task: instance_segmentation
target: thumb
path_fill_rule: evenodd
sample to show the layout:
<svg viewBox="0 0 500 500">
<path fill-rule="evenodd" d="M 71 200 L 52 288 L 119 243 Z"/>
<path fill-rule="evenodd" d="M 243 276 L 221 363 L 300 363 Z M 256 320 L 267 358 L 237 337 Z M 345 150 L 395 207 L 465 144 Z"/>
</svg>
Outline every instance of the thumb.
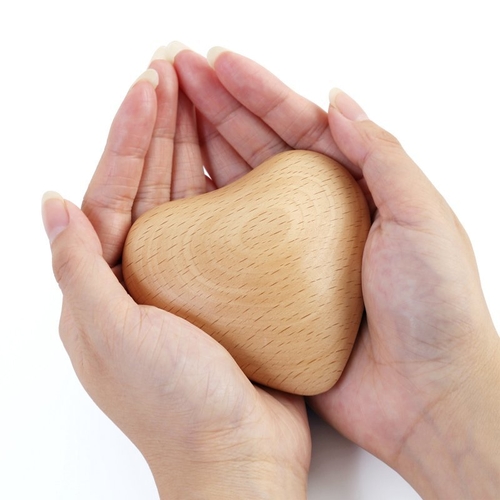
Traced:
<svg viewBox="0 0 500 500">
<path fill-rule="evenodd" d="M 75 319 L 80 326 L 89 326 L 99 318 L 103 316 L 102 312 L 117 305 L 117 301 L 127 301 L 128 296 L 111 269 L 103 258 L 101 244 L 91 223 L 81 210 L 73 204 L 63 199 L 58 193 L 49 192 L 44 195 L 42 202 L 42 216 L 46 232 L 51 245 L 53 270 L 57 281 L 62 291 L 64 299 L 71 309 Z M 108 327 L 110 318 L 114 315 L 107 315 Z"/>
<path fill-rule="evenodd" d="M 436 209 L 447 206 L 443 199 L 422 171 L 407 154 L 396 138 L 370 120 L 360 106 L 346 94 L 338 89 L 332 89 L 330 95 L 329 124 L 333 138 L 346 157 L 360 169 L 375 204 L 382 218 L 396 221 L 405 225 L 420 225 L 425 223 L 429 216 L 436 213 Z"/>
</svg>

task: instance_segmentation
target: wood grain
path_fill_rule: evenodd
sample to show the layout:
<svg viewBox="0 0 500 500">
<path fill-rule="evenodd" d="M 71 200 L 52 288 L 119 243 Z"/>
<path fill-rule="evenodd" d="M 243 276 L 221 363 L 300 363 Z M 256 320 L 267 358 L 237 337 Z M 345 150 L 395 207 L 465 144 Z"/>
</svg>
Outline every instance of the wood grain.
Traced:
<svg viewBox="0 0 500 500">
<path fill-rule="evenodd" d="M 138 303 L 154 305 L 187 319 L 213 337 L 227 349 L 250 379 L 267 386 L 296 394 L 309 395 L 321 393 L 334 385 L 345 366 L 358 330 L 363 310 L 361 287 L 361 259 L 370 223 L 367 204 L 356 182 L 342 166 L 328 157 L 309 151 L 288 151 L 271 158 L 239 180 L 223 188 L 195 197 L 166 203 L 146 213 L 135 222 L 126 241 L 123 258 L 123 273 L 129 292 Z"/>
</svg>

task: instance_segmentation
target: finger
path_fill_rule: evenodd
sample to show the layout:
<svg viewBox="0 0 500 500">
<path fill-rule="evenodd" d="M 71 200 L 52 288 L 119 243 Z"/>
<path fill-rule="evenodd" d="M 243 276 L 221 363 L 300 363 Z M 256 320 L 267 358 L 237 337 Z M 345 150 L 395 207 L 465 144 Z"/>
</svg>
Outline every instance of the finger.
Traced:
<svg viewBox="0 0 500 500">
<path fill-rule="evenodd" d="M 416 225 L 425 224 L 436 211 L 447 207 L 446 203 L 422 171 L 407 154 L 395 137 L 368 119 L 364 112 L 354 100 L 335 88 L 330 94 L 331 105 L 329 112 L 329 120 L 332 136 L 348 159 L 360 169 L 380 216 L 386 220 L 390 219 L 405 225 Z"/>
<path fill-rule="evenodd" d="M 164 50 L 160 48 L 154 55 L 150 65 L 159 75 L 159 83 L 156 89 L 157 101 L 157 115 L 148 152 L 145 161 L 143 172 L 133 209 L 133 216 L 134 220 L 146 211 L 170 199 L 173 155 L 176 124 L 178 92 L 177 76 L 172 65 L 165 60 Z"/>
<path fill-rule="evenodd" d="M 257 166 L 270 156 L 291 148 L 286 142 L 258 117 L 247 109 L 224 88 L 205 58 L 189 50 L 183 50 L 175 56 L 175 66 L 181 87 L 196 107 L 214 126 L 226 140 L 251 167 Z"/>
<path fill-rule="evenodd" d="M 205 191 L 208 192 L 218 189 L 218 185 L 217 187 L 214 182 L 210 177 L 206 175 L 205 177 L 206 187 Z"/>
<path fill-rule="evenodd" d="M 123 243 L 130 226 L 132 209 L 142 174 L 144 162 L 149 146 L 156 117 L 156 101 L 155 88 L 158 83 L 158 74 L 152 69 L 148 69 L 131 88 L 124 100 L 112 124 L 105 149 L 83 200 L 82 209 L 93 225 L 101 242 L 105 259 L 111 267 L 120 259 Z"/>
<path fill-rule="evenodd" d="M 218 188 L 226 185 L 236 180 L 252 170 L 248 165 L 234 149 L 220 134 L 214 126 L 200 113 L 198 115 L 198 132 L 201 151 L 204 165 L 214 183 Z"/>
<path fill-rule="evenodd" d="M 178 99 L 177 121 L 176 130 L 174 152 L 174 164 L 172 177 L 171 200 L 190 197 L 206 192 L 206 183 L 199 143 L 196 122 L 196 113 L 193 105 L 181 90 Z"/>
<path fill-rule="evenodd" d="M 131 307 L 135 304 L 125 291 L 104 259 L 100 241 L 91 223 L 81 210 L 55 193 L 46 193 L 42 203 L 42 215 L 47 234 L 51 243 L 52 257 L 54 274 L 62 290 L 65 304 L 69 309 L 77 331 L 60 331 L 66 345 L 75 334 L 84 334 L 93 335 L 93 332 L 111 332 L 117 327 L 118 315 L 108 313 L 118 308 Z M 97 346 L 107 340 L 98 336 L 91 340 Z"/>
<path fill-rule="evenodd" d="M 234 98 L 252 113 L 261 119 L 290 146 L 295 149 L 303 149 L 316 151 L 327 155 L 347 166 L 355 175 L 359 173 L 347 159 L 334 141 L 329 130 L 327 113 L 317 105 L 293 91 L 271 73 L 250 59 L 220 47 L 214 47 L 209 52 L 207 57 L 221 83 Z"/>
</svg>

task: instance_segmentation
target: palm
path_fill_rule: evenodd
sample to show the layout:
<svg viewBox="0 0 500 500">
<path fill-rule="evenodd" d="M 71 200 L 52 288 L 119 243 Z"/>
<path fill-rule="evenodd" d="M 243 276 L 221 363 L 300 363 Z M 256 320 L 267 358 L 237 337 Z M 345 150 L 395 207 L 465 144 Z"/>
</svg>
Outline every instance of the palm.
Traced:
<svg viewBox="0 0 500 500">
<path fill-rule="evenodd" d="M 461 382 L 453 376 L 457 369 L 456 359 L 465 359 L 471 340 L 469 332 L 478 327 L 469 323 L 471 317 L 483 317 L 480 290 L 471 297 L 470 288 L 477 281 L 467 256 L 471 254 L 469 242 L 450 209 L 443 203 L 439 209 L 423 201 L 421 206 L 405 211 L 405 206 L 397 207 L 402 219 L 396 220 L 377 212 L 365 249 L 363 267 L 363 291 L 366 309 L 366 319 L 361 328 L 358 341 L 344 376 L 333 389 L 315 399 L 314 404 L 323 415 L 348 437 L 389 463 L 396 464 L 399 454 L 420 423 L 439 411 Z M 450 286 L 449 275 L 456 277 L 454 286 Z M 449 380 L 456 380 L 456 386 L 450 386 Z M 477 313 L 471 315 L 470 310 L 475 308 Z"/>
<path fill-rule="evenodd" d="M 471 268 L 472 252 L 467 237 L 449 208 L 436 192 L 428 193 L 430 185 L 416 167 L 407 183 L 413 192 L 426 192 L 428 196 L 408 203 L 404 192 L 377 192 L 378 199 L 373 199 L 357 161 L 350 161 L 333 140 L 327 114 L 315 105 L 296 94 L 260 66 L 234 53 L 224 52 L 214 62 L 215 75 L 204 59 L 189 51 L 177 54 L 175 65 L 182 87 L 217 133 L 225 149 L 238 152 L 239 163 L 230 171 L 233 177 L 237 177 L 269 156 L 288 148 L 311 149 L 328 155 L 342 162 L 351 172 L 365 192 L 375 217 L 365 249 L 363 268 L 363 292 L 366 308 L 366 318 L 361 327 L 354 351 L 344 374 L 336 386 L 326 393 L 310 400 L 316 410 L 348 437 L 388 461 L 394 460 L 409 435 L 428 412 L 435 411 L 456 388 L 442 385 L 447 371 L 453 359 L 465 358 L 468 347 L 466 334 L 479 328 L 468 323 L 468 318 L 485 316 L 484 306 L 475 268 Z M 368 158 L 365 151 L 350 151 L 349 158 L 362 157 L 365 162 Z M 470 300 L 470 286 L 476 286 L 474 300 Z M 449 287 L 449 276 L 455 276 L 455 286 Z M 383 141 L 390 142 L 393 138 L 384 136 Z"/>
<path fill-rule="evenodd" d="M 112 312 L 96 316 L 88 333 L 103 343 L 107 361 L 113 365 L 113 375 L 95 381 L 95 368 L 89 371 L 87 345 L 71 333 L 78 330 L 79 318 L 74 315 L 74 303 L 65 300 L 61 324 L 62 335 L 81 381 L 99 405 L 139 447 L 146 457 L 160 449 L 167 449 L 183 435 L 187 441 L 206 451 L 208 461 L 217 446 L 231 454 L 240 445 L 256 441 L 255 448 L 303 471 L 307 470 L 310 457 L 310 439 L 303 399 L 252 386 L 227 352 L 217 342 L 189 323 L 167 312 L 147 306 L 137 306 L 122 289 L 112 302 Z M 113 124 L 105 151 L 85 197 L 82 209 L 96 230 L 104 259 L 100 265 L 109 266 L 121 280 L 120 259 L 125 238 L 132 222 L 146 210 L 171 199 L 199 194 L 222 185 L 226 181 L 219 179 L 216 185 L 204 175 L 193 106 L 182 93 L 178 95 L 176 75 L 171 66 L 164 61 L 156 61 L 152 64 L 161 77 L 156 93 L 148 83 L 136 85 L 124 102 Z M 153 451 L 149 443 L 151 432 L 158 437 Z M 120 334 L 103 336 L 101 332 L 120 332 Z M 220 172 L 212 169 L 214 177 Z M 175 420 L 173 414 L 183 417 Z M 105 285 L 103 268 L 103 290 Z"/>
</svg>

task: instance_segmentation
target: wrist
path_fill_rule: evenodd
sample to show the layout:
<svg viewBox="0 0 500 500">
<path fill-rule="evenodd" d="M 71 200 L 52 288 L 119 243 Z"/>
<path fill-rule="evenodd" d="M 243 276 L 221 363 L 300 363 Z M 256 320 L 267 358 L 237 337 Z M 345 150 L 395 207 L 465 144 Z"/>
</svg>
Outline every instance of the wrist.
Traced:
<svg viewBox="0 0 500 500">
<path fill-rule="evenodd" d="M 154 477 L 161 499 L 176 500 L 204 499 L 231 500 L 236 498 L 258 500 L 305 500 L 307 493 L 307 479 L 309 462 L 305 463 L 293 459 L 284 443 L 280 447 L 271 446 L 260 439 L 246 441 L 238 439 L 237 443 L 223 443 L 219 440 L 193 444 L 184 441 L 182 445 L 161 449 L 159 453 L 151 454 L 146 457 Z"/>
<path fill-rule="evenodd" d="M 496 498 L 500 489 L 500 427 L 498 420 L 500 413 L 500 399 L 498 393 L 500 386 L 500 341 L 497 336 L 490 350 L 482 356 L 482 362 L 476 364 L 476 368 L 470 370 L 470 376 L 460 384 L 460 388 L 442 400 L 437 401 L 423 413 L 420 421 L 415 425 L 393 467 L 412 484 L 418 493 L 424 498 Z"/>
<path fill-rule="evenodd" d="M 161 500 L 171 500 L 175 499 L 232 500 L 236 498 L 258 500 L 306 500 L 307 480 L 307 470 L 300 474 L 284 464 L 277 464 L 266 461 L 256 462 L 248 462 L 237 460 L 217 460 L 211 461 L 194 461 L 190 463 L 176 464 L 173 468 L 171 464 L 161 468 L 152 468 Z"/>
</svg>

